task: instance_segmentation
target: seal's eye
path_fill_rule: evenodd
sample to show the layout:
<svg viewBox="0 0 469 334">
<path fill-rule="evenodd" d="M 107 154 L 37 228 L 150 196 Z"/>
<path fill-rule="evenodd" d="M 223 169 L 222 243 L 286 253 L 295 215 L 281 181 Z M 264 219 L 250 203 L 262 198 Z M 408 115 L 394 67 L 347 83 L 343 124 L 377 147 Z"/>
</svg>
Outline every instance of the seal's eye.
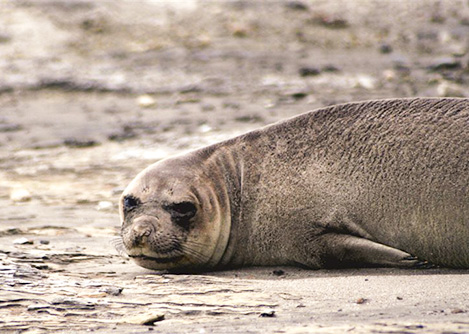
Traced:
<svg viewBox="0 0 469 334">
<path fill-rule="evenodd" d="M 131 211 L 139 206 L 141 203 L 139 199 L 134 197 L 134 196 L 129 195 L 124 197 L 123 202 L 124 211 L 127 212 Z"/>
<path fill-rule="evenodd" d="M 178 203 L 173 203 L 165 206 L 164 209 L 168 211 L 171 215 L 171 217 L 177 221 L 186 221 L 194 217 L 197 211 L 196 207 L 193 203 L 189 202 L 182 202 Z"/>
</svg>

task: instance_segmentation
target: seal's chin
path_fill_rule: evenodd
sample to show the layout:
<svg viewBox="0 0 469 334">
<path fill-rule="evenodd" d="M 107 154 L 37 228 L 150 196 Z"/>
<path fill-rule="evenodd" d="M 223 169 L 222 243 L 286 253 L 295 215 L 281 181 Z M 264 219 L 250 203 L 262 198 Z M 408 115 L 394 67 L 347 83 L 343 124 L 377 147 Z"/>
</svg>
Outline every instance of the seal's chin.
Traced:
<svg viewBox="0 0 469 334">
<path fill-rule="evenodd" d="M 180 261 L 181 261 L 184 256 L 183 255 L 172 257 L 164 257 L 166 258 L 158 257 L 154 257 L 143 255 L 129 255 L 130 258 L 135 259 L 138 263 L 140 260 L 145 261 L 152 261 L 158 263 L 164 264 L 171 263 L 176 263 Z"/>
<path fill-rule="evenodd" d="M 164 257 L 153 256 L 155 255 L 150 256 L 141 254 L 135 255 L 130 255 L 129 253 L 129 257 L 138 265 L 144 268 L 152 270 L 177 270 L 187 268 L 192 266 L 190 259 L 185 255 L 180 255 Z"/>
</svg>

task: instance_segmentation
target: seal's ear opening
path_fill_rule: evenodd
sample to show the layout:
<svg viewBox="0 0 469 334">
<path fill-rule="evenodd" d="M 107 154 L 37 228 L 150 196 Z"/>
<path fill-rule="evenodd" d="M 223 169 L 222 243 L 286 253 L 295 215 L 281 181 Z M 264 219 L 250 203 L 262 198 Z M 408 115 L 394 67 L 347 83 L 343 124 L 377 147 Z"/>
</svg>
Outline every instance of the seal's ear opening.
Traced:
<svg viewBox="0 0 469 334">
<path fill-rule="evenodd" d="M 182 202 L 178 203 L 173 203 L 165 206 L 164 209 L 168 211 L 171 215 L 172 218 L 177 221 L 186 221 L 190 219 L 196 215 L 197 209 L 194 203 L 190 202 Z"/>
</svg>

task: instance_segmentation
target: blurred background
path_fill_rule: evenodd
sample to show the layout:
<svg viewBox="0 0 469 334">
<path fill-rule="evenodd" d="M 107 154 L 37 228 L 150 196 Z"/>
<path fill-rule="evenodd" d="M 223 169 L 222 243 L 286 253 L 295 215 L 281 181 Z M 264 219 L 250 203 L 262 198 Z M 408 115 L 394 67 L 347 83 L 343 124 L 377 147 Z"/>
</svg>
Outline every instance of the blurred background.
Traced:
<svg viewBox="0 0 469 334">
<path fill-rule="evenodd" d="M 212 143 L 312 109 L 338 103 L 379 98 L 422 96 L 469 96 L 469 1 L 395 0 L 374 0 L 188 1 L 116 0 L 112 1 L 70 0 L 57 1 L 37 0 L 1 0 L 0 5 L 0 181 L 1 227 L 4 232 L 19 226 L 28 233 L 38 226 L 68 226 L 89 235 L 117 235 L 119 228 L 117 205 L 119 195 L 128 182 L 144 167 L 166 156 Z"/>
</svg>

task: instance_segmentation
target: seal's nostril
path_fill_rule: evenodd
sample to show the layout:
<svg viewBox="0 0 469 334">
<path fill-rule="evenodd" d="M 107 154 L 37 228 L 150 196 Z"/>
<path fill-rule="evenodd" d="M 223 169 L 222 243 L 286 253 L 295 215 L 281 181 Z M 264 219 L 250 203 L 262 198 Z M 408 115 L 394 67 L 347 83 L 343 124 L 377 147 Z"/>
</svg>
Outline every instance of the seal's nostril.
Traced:
<svg viewBox="0 0 469 334">
<path fill-rule="evenodd" d="M 140 243 L 142 242 L 144 237 L 148 237 L 152 232 L 153 228 L 151 223 L 147 221 L 143 220 L 139 221 L 137 221 L 133 223 L 132 229 L 134 236 L 136 242 Z"/>
</svg>

